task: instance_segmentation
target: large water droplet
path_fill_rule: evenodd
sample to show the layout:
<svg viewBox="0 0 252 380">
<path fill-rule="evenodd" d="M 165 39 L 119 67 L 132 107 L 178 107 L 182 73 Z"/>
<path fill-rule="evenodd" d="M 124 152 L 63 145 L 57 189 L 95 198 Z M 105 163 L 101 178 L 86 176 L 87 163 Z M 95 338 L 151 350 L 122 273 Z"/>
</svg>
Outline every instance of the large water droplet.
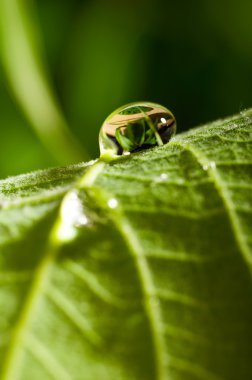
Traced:
<svg viewBox="0 0 252 380">
<path fill-rule="evenodd" d="M 99 140 L 101 154 L 110 153 L 113 155 L 125 155 L 147 149 L 151 147 L 168 143 L 170 139 L 176 132 L 176 120 L 172 113 L 166 108 L 158 104 L 146 102 L 136 102 L 121 107 L 112 113 L 104 122 L 100 131 Z"/>
</svg>

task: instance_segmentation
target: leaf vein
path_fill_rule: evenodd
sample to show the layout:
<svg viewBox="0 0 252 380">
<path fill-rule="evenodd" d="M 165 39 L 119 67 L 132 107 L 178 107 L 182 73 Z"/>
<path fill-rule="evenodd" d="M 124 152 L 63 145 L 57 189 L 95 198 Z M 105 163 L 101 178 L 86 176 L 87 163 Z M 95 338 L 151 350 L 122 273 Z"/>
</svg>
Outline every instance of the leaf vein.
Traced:
<svg viewBox="0 0 252 380">
<path fill-rule="evenodd" d="M 42 366 L 54 380 L 70 380 L 73 378 L 67 372 L 66 368 L 62 367 L 62 366 L 55 357 L 52 352 L 50 352 L 34 335 L 26 333 L 26 339 L 24 343 L 25 347 Z"/>
<path fill-rule="evenodd" d="M 225 209 L 231 225 L 238 246 L 246 262 L 251 270 L 252 259 L 249 247 L 248 248 L 247 242 L 238 218 L 236 214 L 235 207 L 233 203 L 227 187 L 221 177 L 216 167 L 212 168 L 210 166 L 208 172 L 212 179 L 215 185 L 216 190 L 221 198 L 223 205 Z M 182 147 L 186 150 L 190 151 L 202 167 L 209 163 L 208 159 L 197 149 L 193 146 L 186 144 L 185 146 L 181 141 L 178 145 Z"/>
<path fill-rule="evenodd" d="M 112 294 L 98 282 L 95 276 L 90 272 L 80 265 L 71 260 L 67 260 L 64 265 L 68 271 L 74 275 L 82 280 L 88 286 L 90 290 L 104 302 L 108 303 L 112 306 L 120 308 L 125 307 L 125 303 L 124 303 L 118 298 Z"/>
<path fill-rule="evenodd" d="M 47 296 L 68 318 L 72 323 L 82 334 L 83 338 L 91 343 L 96 346 L 101 344 L 101 339 L 93 329 L 89 323 L 73 304 L 67 299 L 65 295 L 53 286 L 50 286 L 50 288 L 47 288 L 46 291 Z"/>
</svg>

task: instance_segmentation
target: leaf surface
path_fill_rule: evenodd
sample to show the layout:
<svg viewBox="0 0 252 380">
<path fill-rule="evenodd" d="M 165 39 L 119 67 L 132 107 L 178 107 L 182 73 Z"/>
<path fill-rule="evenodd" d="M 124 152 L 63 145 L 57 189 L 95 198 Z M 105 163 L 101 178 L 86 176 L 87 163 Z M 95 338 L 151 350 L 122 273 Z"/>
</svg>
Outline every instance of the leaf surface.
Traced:
<svg viewBox="0 0 252 380">
<path fill-rule="evenodd" d="M 29 174 L 0 181 L 0 311 L 0 380 L 7 380 L 76 380 L 232 380 L 252 378 L 252 292 L 251 273 L 252 251 L 252 114 L 248 111 L 240 115 L 195 129 L 177 136 L 167 145 L 127 156 L 106 165 L 92 177 L 91 186 L 81 186 L 92 171 L 91 163 Z"/>
</svg>

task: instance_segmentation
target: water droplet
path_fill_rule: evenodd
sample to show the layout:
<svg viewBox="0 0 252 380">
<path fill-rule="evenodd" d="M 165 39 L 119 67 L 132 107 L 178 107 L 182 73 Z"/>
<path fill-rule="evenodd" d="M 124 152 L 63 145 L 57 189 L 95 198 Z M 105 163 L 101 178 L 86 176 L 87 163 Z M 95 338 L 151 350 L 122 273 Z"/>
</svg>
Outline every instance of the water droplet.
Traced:
<svg viewBox="0 0 252 380">
<path fill-rule="evenodd" d="M 156 146 L 168 143 L 170 139 L 176 132 L 176 120 L 172 113 L 166 108 L 157 104 L 146 102 L 136 102 L 121 107 L 112 113 L 104 122 L 100 131 L 99 140 L 101 154 L 110 153 L 113 155 L 126 155 Z"/>
<path fill-rule="evenodd" d="M 160 175 L 154 178 L 154 183 L 159 183 L 164 181 L 168 179 L 168 174 L 164 173 L 161 173 Z"/>
<path fill-rule="evenodd" d="M 169 176 L 165 173 L 161 173 L 160 178 L 161 181 L 165 181 L 168 177 Z"/>
<path fill-rule="evenodd" d="M 242 109 L 240 112 L 241 117 L 242 116 L 246 115 L 246 113 L 250 110 L 247 108 Z"/>
<path fill-rule="evenodd" d="M 214 161 L 210 161 L 203 165 L 203 170 L 207 171 L 209 169 L 215 169 L 216 167 L 216 163 Z"/>
<path fill-rule="evenodd" d="M 116 208 L 118 205 L 118 201 L 116 200 L 118 199 L 112 198 L 108 200 L 108 206 L 112 209 Z"/>
<path fill-rule="evenodd" d="M 73 190 L 66 195 L 62 203 L 60 211 L 60 222 L 56 232 L 57 236 L 56 236 L 59 241 L 69 241 L 75 238 L 77 234 L 77 229 L 81 227 L 85 226 L 89 224 L 89 220 L 87 216 L 84 211 L 81 199 L 80 199 L 76 190 Z"/>
</svg>

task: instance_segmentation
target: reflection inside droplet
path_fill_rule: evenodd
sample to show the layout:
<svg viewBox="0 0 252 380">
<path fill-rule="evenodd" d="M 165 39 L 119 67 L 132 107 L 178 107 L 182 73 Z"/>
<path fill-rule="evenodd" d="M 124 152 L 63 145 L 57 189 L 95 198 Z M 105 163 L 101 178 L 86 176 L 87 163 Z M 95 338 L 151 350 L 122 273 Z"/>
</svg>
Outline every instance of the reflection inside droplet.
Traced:
<svg viewBox="0 0 252 380">
<path fill-rule="evenodd" d="M 176 132 L 176 120 L 172 113 L 166 108 L 157 104 L 145 102 L 138 102 L 126 105 L 118 109 L 107 118 L 103 124 L 100 132 L 99 139 L 101 154 L 108 152 L 114 155 L 125 155 L 156 146 L 168 143 L 170 139 Z"/>
</svg>

